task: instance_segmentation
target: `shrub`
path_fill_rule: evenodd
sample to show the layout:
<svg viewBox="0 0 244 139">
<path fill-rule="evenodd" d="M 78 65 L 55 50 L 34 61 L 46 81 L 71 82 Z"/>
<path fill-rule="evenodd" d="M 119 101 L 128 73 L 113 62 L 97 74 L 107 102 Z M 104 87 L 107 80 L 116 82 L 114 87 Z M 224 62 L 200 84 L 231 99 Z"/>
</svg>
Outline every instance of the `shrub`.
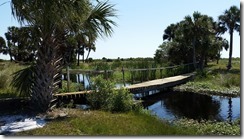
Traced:
<svg viewBox="0 0 244 139">
<path fill-rule="evenodd" d="M 125 112 L 130 111 L 132 110 L 133 102 L 133 95 L 131 94 L 130 93 L 127 89 L 121 88 L 123 89 L 121 89 L 114 91 L 111 108 L 111 111 L 116 112 Z"/>
<path fill-rule="evenodd" d="M 208 77 L 207 70 L 198 70 L 197 68 L 196 72 L 197 70 L 196 77 L 197 79 L 201 79 L 206 78 Z"/>
<path fill-rule="evenodd" d="M 101 76 L 96 76 L 98 77 L 93 78 L 92 81 L 93 82 L 91 86 L 92 90 L 93 90 L 92 93 L 91 93 L 87 95 L 87 99 L 89 103 L 93 109 L 98 109 L 109 110 L 109 108 L 111 104 L 112 94 L 114 90 L 114 83 L 108 80 L 104 80 Z"/>
<path fill-rule="evenodd" d="M 92 90 L 95 90 L 91 93 L 87 95 L 87 99 L 92 109 L 100 109 L 113 112 L 124 112 L 131 111 L 133 108 L 134 103 L 133 99 L 132 94 L 129 93 L 129 91 L 123 88 L 119 89 L 115 89 L 115 84 L 111 81 L 103 79 L 101 76 L 99 76 L 93 79 Z"/>
</svg>

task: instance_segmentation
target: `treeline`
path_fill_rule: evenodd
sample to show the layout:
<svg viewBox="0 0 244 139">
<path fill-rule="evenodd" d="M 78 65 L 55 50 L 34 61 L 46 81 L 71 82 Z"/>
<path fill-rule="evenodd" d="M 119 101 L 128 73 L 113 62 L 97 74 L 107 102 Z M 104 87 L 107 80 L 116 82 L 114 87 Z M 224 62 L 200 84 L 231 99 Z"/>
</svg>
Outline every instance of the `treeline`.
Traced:
<svg viewBox="0 0 244 139">
<path fill-rule="evenodd" d="M 6 42 L 4 38 L 0 36 L 0 54 L 9 55 L 11 61 L 28 63 L 33 62 L 35 61 L 37 57 L 37 53 L 38 49 L 41 45 L 42 41 L 40 37 L 40 34 L 36 31 L 34 27 L 28 26 L 20 27 L 10 26 L 12 27 L 8 27 L 8 31 L 5 34 Z M 83 34 L 79 34 L 77 35 L 71 34 L 67 35 L 63 38 L 59 38 L 64 40 L 64 43 L 67 45 L 60 48 L 61 54 L 63 57 L 65 63 L 77 63 L 78 66 L 80 62 L 80 56 L 84 57 L 83 58 L 82 60 L 83 62 L 88 61 L 92 61 L 92 59 L 89 59 L 90 52 L 96 50 L 95 43 L 95 42 L 97 38 L 97 34 L 91 34 L 87 32 L 83 32 Z M 87 55 L 86 53 L 87 50 Z M 86 59 L 85 57 L 86 54 Z"/>
<path fill-rule="evenodd" d="M 194 63 L 199 62 L 200 69 L 203 69 L 205 65 L 207 65 L 208 60 L 219 60 L 221 55 L 220 53 L 224 48 L 225 50 L 229 49 L 229 61 L 227 66 L 227 70 L 231 68 L 232 49 L 233 41 L 233 33 L 235 30 L 240 33 L 240 10 L 235 6 L 231 6 L 230 9 L 224 11 L 224 14 L 218 17 L 218 21 L 214 21 L 212 17 L 202 14 L 198 12 L 194 12 L 192 16 L 188 15 L 183 20 L 176 23 L 170 24 L 164 31 L 163 38 L 164 42 L 160 45 L 156 51 L 154 56 L 155 60 L 159 63 L 168 62 L 173 64 L 188 63 Z M 230 35 L 230 42 L 221 36 L 228 31 Z"/>
</svg>

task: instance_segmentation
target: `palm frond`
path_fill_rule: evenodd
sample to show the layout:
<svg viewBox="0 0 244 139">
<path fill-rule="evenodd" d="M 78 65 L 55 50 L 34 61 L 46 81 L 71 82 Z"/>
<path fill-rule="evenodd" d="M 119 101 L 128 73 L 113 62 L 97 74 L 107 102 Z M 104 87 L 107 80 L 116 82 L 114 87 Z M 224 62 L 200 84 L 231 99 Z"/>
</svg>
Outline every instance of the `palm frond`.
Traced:
<svg viewBox="0 0 244 139">
<path fill-rule="evenodd" d="M 33 68 L 35 67 L 31 66 L 30 67 L 20 70 L 16 72 L 12 75 L 13 77 L 13 81 L 12 79 L 11 85 L 14 87 L 16 87 L 17 91 L 20 92 L 20 96 L 30 96 L 33 85 Z"/>
<path fill-rule="evenodd" d="M 85 27 L 90 28 L 88 29 L 95 31 L 93 32 L 97 32 L 102 38 L 105 34 L 105 36 L 111 36 L 113 32 L 112 24 L 113 26 L 117 26 L 116 22 L 115 22 L 109 18 L 116 17 L 117 17 L 115 13 L 117 11 L 114 9 L 114 5 L 112 5 L 107 2 L 100 2 L 93 8 L 90 14 L 87 19 L 87 22 L 85 22 Z"/>
</svg>

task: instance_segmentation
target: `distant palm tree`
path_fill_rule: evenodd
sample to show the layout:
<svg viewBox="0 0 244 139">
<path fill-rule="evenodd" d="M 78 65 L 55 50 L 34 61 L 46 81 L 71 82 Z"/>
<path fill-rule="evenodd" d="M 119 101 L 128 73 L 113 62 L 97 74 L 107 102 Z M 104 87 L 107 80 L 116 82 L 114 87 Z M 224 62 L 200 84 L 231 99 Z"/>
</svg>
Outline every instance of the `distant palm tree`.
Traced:
<svg viewBox="0 0 244 139">
<path fill-rule="evenodd" d="M 36 50 L 35 46 L 36 42 L 34 38 L 36 38 L 34 32 L 33 32 L 31 27 L 18 27 L 10 26 L 12 27 L 8 27 L 8 31 L 5 34 L 5 36 L 7 40 L 6 51 L 8 52 L 5 54 L 9 54 L 11 62 L 13 59 L 14 57 L 15 62 L 30 62 L 34 60 L 34 58 Z"/>
<path fill-rule="evenodd" d="M 97 33 L 93 33 L 89 35 L 88 40 L 86 45 L 87 47 L 86 48 L 88 52 L 86 59 L 87 62 L 88 59 L 91 51 L 92 49 L 95 53 L 96 49 L 95 42 L 98 37 L 98 34 Z"/>
<path fill-rule="evenodd" d="M 88 61 L 89 56 L 92 49 L 95 53 L 96 50 L 95 43 L 93 43 L 89 45 L 88 49 L 88 53 L 85 61 Z"/>
<path fill-rule="evenodd" d="M 7 51 L 6 43 L 4 38 L 0 36 L 0 53 L 4 54 L 8 54 L 8 49 Z"/>
<path fill-rule="evenodd" d="M 86 29 L 88 29 L 92 32 L 98 32 L 99 35 L 104 36 L 108 36 L 113 32 L 112 25 L 116 25 L 109 17 L 116 17 L 114 6 L 106 2 L 100 2 L 95 6 L 88 0 L 75 0 L 71 1 L 63 0 L 56 1 L 52 0 L 34 0 L 30 1 L 22 0 L 12 0 L 12 11 L 13 15 L 17 18 L 19 22 L 23 24 L 27 23 L 28 25 L 33 27 L 38 33 L 39 43 L 40 45 L 37 49 L 37 56 L 36 63 L 33 70 L 34 77 L 33 82 L 33 86 L 31 94 L 31 105 L 35 111 L 44 112 L 50 109 L 53 105 L 54 98 L 53 95 L 56 91 L 58 82 L 57 78 L 62 68 L 62 63 L 61 63 L 63 56 L 60 56 L 60 47 L 68 47 L 65 41 L 68 34 L 77 34 L 81 32 Z"/>
<path fill-rule="evenodd" d="M 10 57 L 10 61 L 12 62 L 13 60 L 13 56 L 14 58 L 17 54 L 16 55 L 17 48 L 16 50 L 19 41 L 18 40 L 19 36 L 18 35 L 18 30 L 20 30 L 16 27 L 12 26 L 13 27 L 8 27 L 8 30 L 5 34 L 6 40 L 7 38 L 7 43 L 8 53 Z"/>
<path fill-rule="evenodd" d="M 239 8 L 235 6 L 231 6 L 229 10 L 225 10 L 224 14 L 219 16 L 218 19 L 219 17 L 219 22 L 221 27 L 225 28 L 224 32 L 223 33 L 228 30 L 229 30 L 230 38 L 230 44 L 229 55 L 229 59 L 227 67 L 227 70 L 230 70 L 232 66 L 231 62 L 232 58 L 233 42 L 233 33 L 235 29 L 236 31 L 240 32 L 240 9 L 237 9 Z"/>
</svg>

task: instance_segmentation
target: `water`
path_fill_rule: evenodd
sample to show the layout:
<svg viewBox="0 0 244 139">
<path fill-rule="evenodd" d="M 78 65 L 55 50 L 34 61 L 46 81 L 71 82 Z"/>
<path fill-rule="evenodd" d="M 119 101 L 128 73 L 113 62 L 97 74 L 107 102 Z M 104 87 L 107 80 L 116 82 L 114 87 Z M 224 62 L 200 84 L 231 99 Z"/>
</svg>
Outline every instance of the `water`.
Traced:
<svg viewBox="0 0 244 139">
<path fill-rule="evenodd" d="M 136 99 L 143 98 L 144 102 L 143 103 L 144 108 L 150 110 L 152 114 L 156 115 L 160 118 L 168 120 L 174 120 L 180 118 L 189 118 L 199 120 L 203 119 L 206 120 L 211 120 L 224 121 L 229 120 L 231 121 L 240 118 L 240 97 L 236 98 L 229 98 L 217 96 L 211 96 L 193 93 L 182 92 L 166 91 L 161 92 L 156 90 L 151 91 L 139 94 L 135 94 L 134 97 Z M 71 79 L 73 82 L 82 83 L 85 89 L 90 89 L 90 85 L 91 83 L 89 75 L 75 74 L 71 74 Z M 117 83 L 115 88 L 119 88 L 131 85 L 128 83 Z M 64 75 L 63 78 L 64 80 Z"/>
<path fill-rule="evenodd" d="M 240 98 L 229 98 L 217 96 L 211 96 L 193 93 L 181 92 L 176 92 L 173 91 L 169 92 L 162 92 L 149 96 L 143 98 L 144 102 L 143 104 L 145 108 L 149 110 L 153 114 L 163 119 L 170 120 L 174 120 L 180 118 L 188 118 L 198 120 L 204 119 L 205 120 L 228 121 L 232 121 L 238 118 L 240 118 Z"/>
<path fill-rule="evenodd" d="M 87 90 L 91 89 L 91 80 L 89 75 L 85 74 L 84 75 L 82 74 L 70 74 L 70 79 L 72 82 L 79 83 L 83 84 L 85 90 Z M 126 87 L 132 84 L 129 83 L 116 83 L 115 85 L 115 89 L 116 88 Z M 65 76 L 63 75 L 62 74 L 62 79 L 65 80 L 67 80 Z"/>
</svg>

